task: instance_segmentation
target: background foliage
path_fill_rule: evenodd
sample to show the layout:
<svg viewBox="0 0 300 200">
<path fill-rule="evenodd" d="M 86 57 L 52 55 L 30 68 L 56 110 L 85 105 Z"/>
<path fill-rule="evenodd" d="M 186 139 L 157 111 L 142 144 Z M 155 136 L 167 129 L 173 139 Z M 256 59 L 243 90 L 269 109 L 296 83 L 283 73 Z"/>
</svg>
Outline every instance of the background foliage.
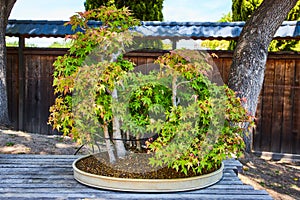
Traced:
<svg viewBox="0 0 300 200">
<path fill-rule="evenodd" d="M 163 15 L 162 11 L 163 5 L 163 0 L 132 0 L 128 1 L 120 0 L 115 0 L 114 3 L 117 8 L 128 7 L 136 18 L 143 21 L 163 21 Z M 106 5 L 111 1 L 107 0 L 86 0 L 85 4 L 85 8 L 86 10 L 90 10 L 98 8 L 101 6 Z"/>
<path fill-rule="evenodd" d="M 248 20 L 253 12 L 259 7 L 263 0 L 246 0 L 242 1 L 238 0 L 232 0 L 232 12 L 225 15 L 218 22 L 225 22 L 244 21 Z M 269 47 L 269 51 L 300 51 L 300 40 L 273 40 Z M 233 50 L 236 46 L 236 41 L 214 40 L 206 40 L 201 43 L 201 46 L 214 50 Z M 299 0 L 295 7 L 291 10 L 286 18 L 286 21 L 296 21 L 300 20 L 300 2 Z"/>
<path fill-rule="evenodd" d="M 163 7 L 163 0 L 130 0 L 132 1 L 116 0 L 113 1 L 109 0 L 86 0 L 85 4 L 85 8 L 87 11 L 90 10 L 98 8 L 101 6 L 113 4 L 119 9 L 123 7 L 128 7 L 128 8 L 132 13 L 134 17 L 142 21 L 163 21 L 163 15 L 162 11 Z M 136 47 L 140 48 L 141 49 L 149 48 L 153 49 L 163 49 L 163 44 L 161 40 L 155 39 L 147 39 L 147 41 L 143 38 L 140 42 L 136 41 Z"/>
<path fill-rule="evenodd" d="M 263 0 L 246 0 L 242 1 L 238 0 L 233 0 L 232 3 L 232 21 L 244 21 L 248 20 L 253 12 L 259 7 Z M 299 51 L 300 49 L 300 41 L 294 40 L 288 40 L 290 41 L 282 40 L 273 40 L 270 45 L 269 47 L 269 51 L 288 51 L 290 50 L 295 51 Z M 291 10 L 286 18 L 286 21 L 296 21 L 300 20 L 300 2 L 299 0 L 295 7 Z M 236 42 L 231 42 L 229 49 L 232 50 L 236 47 Z"/>
</svg>

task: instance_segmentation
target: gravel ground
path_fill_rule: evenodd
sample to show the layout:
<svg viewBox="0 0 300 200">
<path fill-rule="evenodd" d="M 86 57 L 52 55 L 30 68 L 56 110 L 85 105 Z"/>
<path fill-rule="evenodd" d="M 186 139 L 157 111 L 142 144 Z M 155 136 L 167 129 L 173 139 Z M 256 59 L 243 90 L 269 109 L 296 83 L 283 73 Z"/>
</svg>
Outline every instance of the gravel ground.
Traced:
<svg viewBox="0 0 300 200">
<path fill-rule="evenodd" d="M 44 135 L 28 133 L 19 131 L 6 130 L 0 128 L 0 153 L 5 154 L 45 154 L 68 155 L 72 155 L 81 147 L 69 137 L 56 135 Z M 84 154 L 89 153 L 84 147 L 76 154 Z"/>
</svg>

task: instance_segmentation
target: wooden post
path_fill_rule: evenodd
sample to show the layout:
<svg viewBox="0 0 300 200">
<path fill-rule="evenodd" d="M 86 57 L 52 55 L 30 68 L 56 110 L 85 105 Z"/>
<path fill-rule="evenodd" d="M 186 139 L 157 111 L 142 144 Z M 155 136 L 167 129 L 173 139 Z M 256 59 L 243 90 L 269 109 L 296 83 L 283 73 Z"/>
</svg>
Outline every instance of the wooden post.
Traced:
<svg viewBox="0 0 300 200">
<path fill-rule="evenodd" d="M 23 52 L 25 45 L 25 37 L 21 36 L 19 36 L 18 58 L 18 78 L 19 84 L 18 103 L 18 130 L 23 130 L 24 128 L 24 106 L 25 100 L 24 102 L 25 92 L 25 77 L 24 58 L 24 52 Z"/>
<path fill-rule="evenodd" d="M 177 47 L 177 40 L 175 39 L 171 39 L 172 43 L 172 50 L 175 50 Z"/>
</svg>

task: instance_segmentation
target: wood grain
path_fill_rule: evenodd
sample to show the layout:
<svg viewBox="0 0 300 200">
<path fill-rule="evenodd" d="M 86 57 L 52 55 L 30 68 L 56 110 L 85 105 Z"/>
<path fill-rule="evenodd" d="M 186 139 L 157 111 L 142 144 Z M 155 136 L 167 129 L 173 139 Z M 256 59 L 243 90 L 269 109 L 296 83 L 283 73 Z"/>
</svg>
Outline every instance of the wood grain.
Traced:
<svg viewBox="0 0 300 200">
<path fill-rule="evenodd" d="M 254 190 L 252 186 L 243 184 L 234 171 L 242 167 L 241 163 L 236 160 L 228 160 L 224 161 L 225 168 L 224 171 L 224 176 L 221 181 L 212 186 L 203 189 L 183 192 L 165 193 L 152 193 L 116 192 L 107 190 L 95 189 L 78 183 L 73 177 L 72 162 L 79 156 L 63 155 L 24 155 L 0 154 L 0 198 L 5 199 L 82 199 L 86 198 L 91 199 L 246 199 L 272 199 L 265 190 Z"/>
</svg>

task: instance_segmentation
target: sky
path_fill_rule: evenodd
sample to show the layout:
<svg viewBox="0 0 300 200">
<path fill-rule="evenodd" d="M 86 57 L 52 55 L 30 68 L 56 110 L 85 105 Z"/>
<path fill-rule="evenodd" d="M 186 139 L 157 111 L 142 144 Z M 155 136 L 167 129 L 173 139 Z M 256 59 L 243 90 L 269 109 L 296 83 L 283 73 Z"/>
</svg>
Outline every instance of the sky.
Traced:
<svg viewBox="0 0 300 200">
<path fill-rule="evenodd" d="M 206 21 L 216 21 L 226 14 L 231 10 L 231 4 L 232 0 L 213 0 L 209 1 L 205 0 L 164 0 L 163 9 L 164 21 L 197 21 L 201 22 Z M 70 16 L 74 15 L 77 11 L 84 11 L 84 0 L 17 0 L 15 5 L 10 16 L 10 19 L 35 20 L 68 20 Z"/>
<path fill-rule="evenodd" d="M 164 0 L 163 9 L 164 21 L 175 21 L 182 22 L 184 21 L 211 22 L 219 20 L 221 17 L 231 11 L 231 6 L 232 0 L 210 0 L 212 1 L 204 0 Z M 9 19 L 30 20 L 63 20 L 67 21 L 73 15 L 80 11 L 84 11 L 84 4 L 85 0 L 17 0 L 9 18 Z M 42 39 L 32 38 L 26 41 L 26 43 L 39 43 L 39 46 L 47 46 L 58 39 Z M 7 41 L 14 41 L 17 39 L 7 39 Z"/>
</svg>

